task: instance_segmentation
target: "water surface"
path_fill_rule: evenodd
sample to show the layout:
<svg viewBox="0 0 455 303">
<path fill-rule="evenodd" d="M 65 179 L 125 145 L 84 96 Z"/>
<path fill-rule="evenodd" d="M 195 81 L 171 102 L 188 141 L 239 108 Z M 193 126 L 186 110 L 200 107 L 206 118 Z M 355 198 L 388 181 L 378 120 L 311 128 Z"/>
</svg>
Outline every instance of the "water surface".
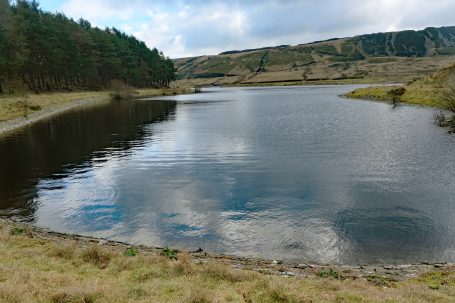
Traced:
<svg viewBox="0 0 455 303">
<path fill-rule="evenodd" d="M 99 236 L 134 243 L 195 249 L 201 247 L 208 251 L 248 256 L 255 256 L 299 262 L 362 263 L 437 261 L 455 261 L 455 137 L 432 124 L 434 110 L 420 107 L 400 106 L 393 109 L 387 104 L 342 99 L 337 96 L 353 88 L 349 86 L 317 86 L 313 87 L 230 88 L 207 89 L 200 94 L 121 102 L 76 110 L 42 122 L 0 140 L 0 215 L 25 220 L 59 231 Z"/>
</svg>

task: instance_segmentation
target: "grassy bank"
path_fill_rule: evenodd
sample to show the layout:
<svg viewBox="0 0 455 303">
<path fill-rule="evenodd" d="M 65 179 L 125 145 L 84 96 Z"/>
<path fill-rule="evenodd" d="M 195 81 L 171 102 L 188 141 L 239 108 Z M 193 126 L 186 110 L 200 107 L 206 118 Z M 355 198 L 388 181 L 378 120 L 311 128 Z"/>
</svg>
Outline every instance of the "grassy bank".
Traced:
<svg viewBox="0 0 455 303">
<path fill-rule="evenodd" d="M 6 302 L 453 302 L 455 298 L 455 269 L 451 267 L 435 269 L 404 281 L 398 282 L 373 274 L 365 277 L 349 278 L 344 277 L 345 273 L 330 269 L 318 270 L 313 277 L 307 278 L 260 273 L 252 270 L 246 270 L 231 264 L 236 264 L 236 259 L 229 265 L 222 261 L 203 254 L 194 254 L 141 247 L 133 248 L 123 244 L 96 240 L 96 239 L 48 233 L 28 226 L 18 225 L 9 221 L 0 220 L 0 302 Z"/>
<path fill-rule="evenodd" d="M 89 92 L 81 91 L 83 92 L 63 92 L 44 94 L 31 94 L 23 96 L 7 95 L 0 95 L 0 121 L 5 121 L 21 117 L 25 117 L 35 112 L 44 111 L 54 108 L 58 108 L 76 101 L 83 100 L 98 100 L 109 99 L 114 93 L 109 91 Z M 175 87 L 176 88 L 162 89 L 138 89 L 131 92 L 131 97 L 141 97 L 167 95 L 181 94 L 190 92 L 191 89 Z"/>
<path fill-rule="evenodd" d="M 435 107 L 443 107 L 443 103 L 440 97 L 441 88 L 436 88 L 426 85 L 409 85 L 405 87 L 405 92 L 399 99 L 400 102 L 417 105 L 421 105 Z M 373 86 L 375 87 L 360 88 L 345 94 L 346 98 L 363 99 L 387 102 L 392 102 L 394 97 L 391 91 L 400 87 L 396 86 Z"/>
<path fill-rule="evenodd" d="M 444 108 L 445 104 L 443 100 L 442 95 L 448 86 L 453 86 L 455 82 L 455 65 L 451 65 L 434 74 L 415 80 L 401 87 L 404 88 L 404 94 L 397 96 L 394 92 L 399 86 L 379 86 L 364 88 L 360 88 L 346 94 L 344 95 L 349 98 L 365 99 L 390 102 L 397 98 L 401 102 L 411 104 Z"/>
</svg>

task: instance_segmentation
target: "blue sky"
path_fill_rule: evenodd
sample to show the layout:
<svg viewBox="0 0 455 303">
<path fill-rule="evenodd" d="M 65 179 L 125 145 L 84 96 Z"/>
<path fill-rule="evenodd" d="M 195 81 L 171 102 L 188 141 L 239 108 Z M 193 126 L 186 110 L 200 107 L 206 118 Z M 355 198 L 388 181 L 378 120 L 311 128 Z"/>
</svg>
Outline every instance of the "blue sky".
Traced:
<svg viewBox="0 0 455 303">
<path fill-rule="evenodd" d="M 58 11 L 76 19 L 81 17 L 100 27 L 114 26 L 145 41 L 149 47 L 156 47 L 172 58 L 200 55 L 209 55 L 228 50 L 260 47 L 285 44 L 296 44 L 337 37 L 344 37 L 367 33 L 411 29 L 422 29 L 428 26 L 445 26 L 454 25 L 455 0 L 280 0 L 245 0 L 241 1 L 199 0 L 74 0 L 40 0 L 41 8 L 53 12 Z"/>
</svg>

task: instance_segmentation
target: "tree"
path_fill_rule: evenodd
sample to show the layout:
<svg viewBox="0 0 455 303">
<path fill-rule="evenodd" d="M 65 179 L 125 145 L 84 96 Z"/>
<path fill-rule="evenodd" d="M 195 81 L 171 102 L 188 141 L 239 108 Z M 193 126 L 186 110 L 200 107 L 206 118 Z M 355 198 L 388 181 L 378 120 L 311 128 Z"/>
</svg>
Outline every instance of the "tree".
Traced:
<svg viewBox="0 0 455 303">
<path fill-rule="evenodd" d="M 6 0 L 0 0 L 0 93 L 10 83 L 18 80 L 28 89 L 37 92 L 53 90 L 89 89 L 95 90 L 108 88 L 112 80 L 118 80 L 135 87 L 147 87 L 169 85 L 170 81 L 175 80 L 175 71 L 173 62 L 156 49 L 149 49 L 145 43 L 114 28 L 100 29 L 91 25 L 87 20 L 79 19 L 77 22 L 60 13 L 51 13 L 41 10 L 37 1 L 18 0 L 12 5 Z"/>
</svg>

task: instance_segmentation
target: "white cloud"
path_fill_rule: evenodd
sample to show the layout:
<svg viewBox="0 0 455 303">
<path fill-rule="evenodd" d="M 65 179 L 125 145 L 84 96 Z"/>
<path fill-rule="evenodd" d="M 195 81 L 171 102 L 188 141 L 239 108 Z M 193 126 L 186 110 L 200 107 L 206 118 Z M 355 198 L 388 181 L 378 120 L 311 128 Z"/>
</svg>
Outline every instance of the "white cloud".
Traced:
<svg viewBox="0 0 455 303">
<path fill-rule="evenodd" d="M 60 7 L 67 15 L 75 18 L 82 17 L 100 26 L 117 26 L 143 40 L 151 47 L 156 47 L 172 57 L 177 57 L 218 53 L 222 51 L 267 46 L 281 44 L 297 44 L 335 37 L 341 37 L 374 32 L 409 29 L 420 29 L 430 26 L 454 25 L 452 13 L 455 9 L 455 0 L 353 0 L 339 1 L 335 0 L 315 1 L 310 0 L 280 1 L 267 0 L 259 1 L 224 1 L 178 0 L 172 1 L 157 0 L 153 1 L 135 0 L 124 3 L 119 0 L 91 0 L 90 2 L 82 0 L 69 0 Z"/>
<path fill-rule="evenodd" d="M 63 4 L 61 8 L 67 15 L 76 19 L 80 17 L 90 20 L 99 20 L 115 18 L 115 19 L 126 20 L 132 18 L 134 15 L 134 9 L 130 7 L 119 6 L 116 1 L 98 0 L 91 1 L 77 0 L 71 0 Z"/>
</svg>

